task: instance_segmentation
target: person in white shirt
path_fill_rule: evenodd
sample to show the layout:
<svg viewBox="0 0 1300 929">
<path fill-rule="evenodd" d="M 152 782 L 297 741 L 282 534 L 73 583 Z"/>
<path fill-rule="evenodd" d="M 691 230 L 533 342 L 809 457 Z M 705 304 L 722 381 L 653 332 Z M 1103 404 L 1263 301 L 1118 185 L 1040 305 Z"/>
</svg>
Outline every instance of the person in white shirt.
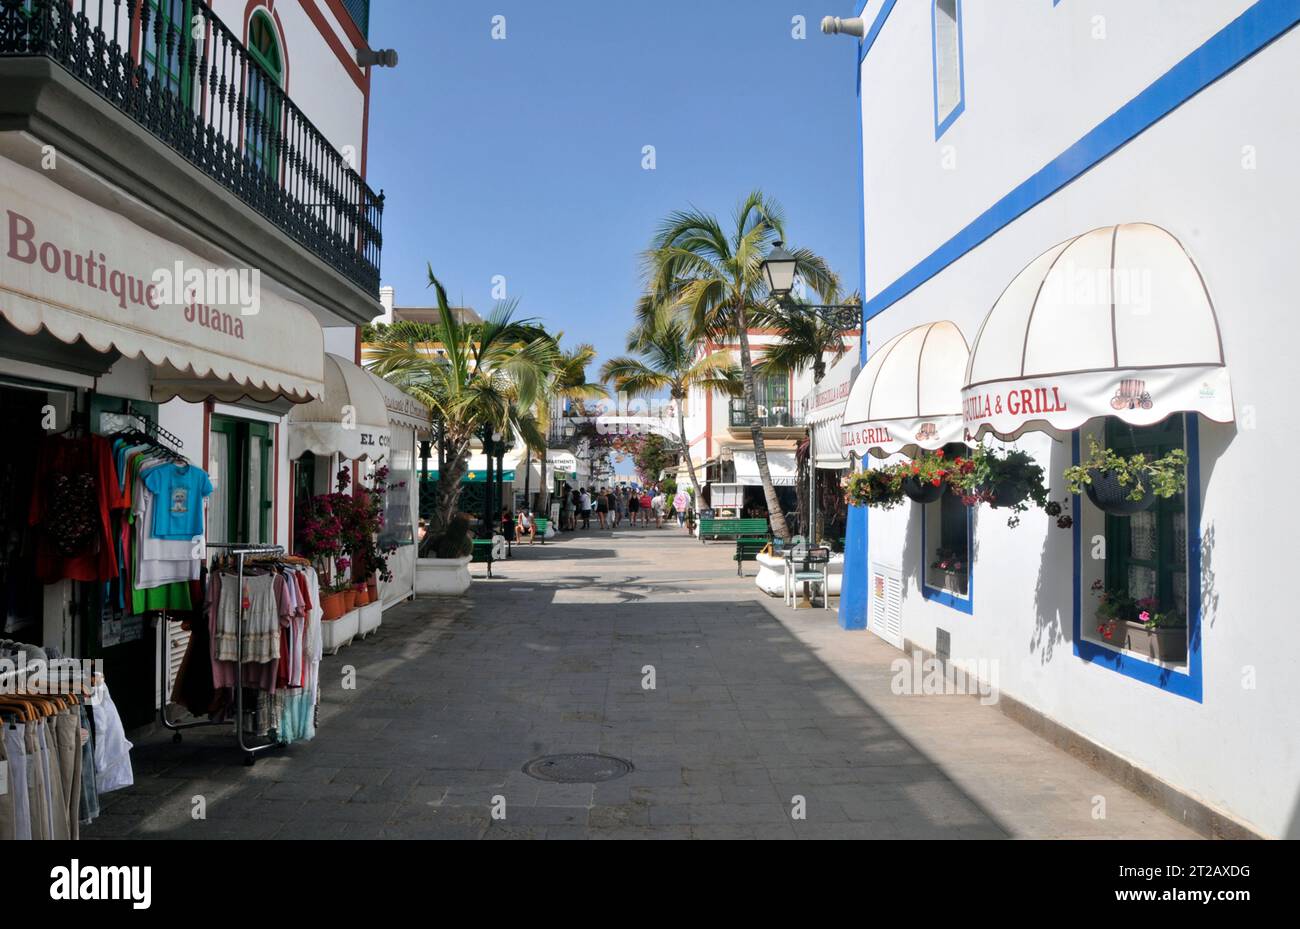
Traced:
<svg viewBox="0 0 1300 929">
<path fill-rule="evenodd" d="M 527 509 L 519 511 L 516 532 L 516 537 L 517 541 L 522 541 L 526 536 L 530 545 L 534 544 L 536 537 L 536 526 L 531 515 Z"/>
<path fill-rule="evenodd" d="M 592 499 L 590 494 L 586 488 L 583 488 L 580 495 L 580 508 L 582 520 L 582 529 L 589 530 L 592 507 Z"/>
</svg>

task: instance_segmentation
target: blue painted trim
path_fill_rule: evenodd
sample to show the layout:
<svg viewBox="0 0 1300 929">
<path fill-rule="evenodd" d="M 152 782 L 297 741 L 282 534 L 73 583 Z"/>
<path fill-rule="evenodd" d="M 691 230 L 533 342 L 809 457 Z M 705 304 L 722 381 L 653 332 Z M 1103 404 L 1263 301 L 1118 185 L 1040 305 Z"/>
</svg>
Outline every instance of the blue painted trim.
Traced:
<svg viewBox="0 0 1300 929">
<path fill-rule="evenodd" d="M 1033 208 L 1069 184 L 1216 81 L 1300 23 L 1300 0 L 1260 0 L 1026 181 L 1019 185 L 940 247 L 864 305 L 865 319 L 874 318 Z"/>
<path fill-rule="evenodd" d="M 862 631 L 868 629 L 868 606 L 870 574 L 869 566 L 867 529 L 868 525 L 867 509 L 863 507 L 849 507 L 847 516 L 845 562 L 838 616 L 840 627 L 850 631 Z"/>
<path fill-rule="evenodd" d="M 1185 494 L 1185 514 L 1188 525 L 1187 599 L 1189 647 L 1187 673 L 1177 672 L 1084 638 L 1082 632 L 1082 558 L 1081 513 L 1082 497 L 1076 494 L 1073 499 L 1075 518 L 1073 529 L 1073 638 L 1074 654 L 1083 660 L 1198 703 L 1203 702 L 1203 661 L 1201 627 L 1201 516 L 1202 510 L 1199 453 L 1199 421 L 1196 414 L 1184 414 L 1186 447 L 1188 455 L 1187 490 Z M 1072 435 L 1072 462 L 1077 466 L 1081 458 L 1081 431 L 1075 430 Z"/>
<path fill-rule="evenodd" d="M 959 94 L 958 101 L 951 112 L 940 121 L 938 92 L 939 88 L 937 30 L 937 10 L 938 0 L 931 0 L 931 23 L 932 29 L 931 40 L 934 118 L 935 122 L 935 141 L 939 140 L 965 110 L 964 59 L 964 41 L 961 10 L 961 0 L 955 0 L 954 8 L 956 16 L 959 76 Z"/>
<path fill-rule="evenodd" d="M 971 557 L 974 551 L 973 508 L 967 508 L 967 527 L 968 543 L 967 558 L 969 566 L 968 577 L 968 593 L 964 599 L 950 592 L 929 586 L 926 580 L 929 554 L 927 525 L 929 505 L 922 505 L 921 538 L 922 556 L 920 566 L 920 589 L 923 599 L 941 604 L 961 613 L 973 616 L 974 596 L 974 569 Z"/>
<path fill-rule="evenodd" d="M 865 60 L 885 23 L 895 7 L 897 0 L 885 0 L 881 10 L 877 15 L 861 44 L 859 57 L 859 61 Z M 865 6 L 863 11 L 865 14 Z"/>
</svg>

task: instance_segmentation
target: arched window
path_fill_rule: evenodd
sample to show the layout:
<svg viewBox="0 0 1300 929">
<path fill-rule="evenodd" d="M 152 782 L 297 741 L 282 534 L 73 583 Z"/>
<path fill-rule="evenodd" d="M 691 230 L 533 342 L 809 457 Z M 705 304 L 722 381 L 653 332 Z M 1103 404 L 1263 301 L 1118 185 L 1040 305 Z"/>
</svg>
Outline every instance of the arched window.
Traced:
<svg viewBox="0 0 1300 929">
<path fill-rule="evenodd" d="M 281 91 L 284 75 L 284 63 L 281 49 L 274 25 L 269 15 L 260 10 L 253 14 L 249 24 L 247 47 L 254 66 L 249 68 L 248 89 L 249 116 L 245 131 L 246 154 L 249 160 L 261 170 L 273 176 L 277 174 L 275 143 L 281 132 Z"/>
</svg>

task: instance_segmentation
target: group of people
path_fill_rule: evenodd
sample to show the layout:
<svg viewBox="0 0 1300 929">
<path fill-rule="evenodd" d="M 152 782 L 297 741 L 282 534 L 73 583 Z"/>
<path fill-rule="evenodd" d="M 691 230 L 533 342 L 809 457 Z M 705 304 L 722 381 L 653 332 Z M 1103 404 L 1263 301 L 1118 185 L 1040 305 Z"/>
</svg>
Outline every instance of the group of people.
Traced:
<svg viewBox="0 0 1300 929">
<path fill-rule="evenodd" d="M 680 526 L 685 524 L 686 514 L 690 506 L 690 496 L 684 491 L 679 491 L 671 501 L 662 487 L 638 488 L 624 485 L 616 488 L 595 488 L 572 487 L 566 483 L 561 489 L 559 531 L 591 530 L 593 515 L 601 530 L 616 529 L 625 524 L 634 528 L 639 526 L 650 527 L 652 519 L 656 528 L 662 528 L 664 520 L 674 513 Z"/>
</svg>

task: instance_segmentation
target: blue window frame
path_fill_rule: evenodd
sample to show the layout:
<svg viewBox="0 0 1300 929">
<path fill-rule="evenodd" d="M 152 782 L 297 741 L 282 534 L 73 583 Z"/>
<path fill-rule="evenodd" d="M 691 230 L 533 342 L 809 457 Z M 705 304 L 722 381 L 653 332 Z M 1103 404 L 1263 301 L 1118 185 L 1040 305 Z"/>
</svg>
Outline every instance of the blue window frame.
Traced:
<svg viewBox="0 0 1300 929">
<path fill-rule="evenodd" d="M 1073 528 L 1073 653 L 1080 659 L 1199 703 L 1203 700 L 1203 665 L 1201 623 L 1201 484 L 1199 454 L 1199 420 L 1193 413 L 1183 416 L 1185 448 L 1188 456 L 1187 489 L 1184 495 L 1186 530 L 1186 590 L 1185 597 L 1188 641 L 1188 659 L 1184 668 L 1168 667 L 1102 644 L 1085 635 L 1082 624 L 1085 611 L 1093 605 L 1085 602 L 1082 565 L 1084 546 L 1082 531 L 1083 497 L 1075 496 L 1073 500 L 1075 518 Z M 1076 430 L 1072 437 L 1073 463 L 1077 465 L 1081 458 L 1081 432 Z"/>
<path fill-rule="evenodd" d="M 965 105 L 964 80 L 964 61 L 961 16 L 961 0 L 932 0 L 932 44 L 933 62 L 935 137 L 937 141 L 964 111 Z"/>
<path fill-rule="evenodd" d="M 973 615 L 973 511 L 949 492 L 938 503 L 922 506 L 920 588 L 924 599 L 939 603 L 968 615 Z M 938 565 L 960 562 L 961 570 L 946 570 Z M 929 531 L 932 521 L 937 532 Z"/>
</svg>

